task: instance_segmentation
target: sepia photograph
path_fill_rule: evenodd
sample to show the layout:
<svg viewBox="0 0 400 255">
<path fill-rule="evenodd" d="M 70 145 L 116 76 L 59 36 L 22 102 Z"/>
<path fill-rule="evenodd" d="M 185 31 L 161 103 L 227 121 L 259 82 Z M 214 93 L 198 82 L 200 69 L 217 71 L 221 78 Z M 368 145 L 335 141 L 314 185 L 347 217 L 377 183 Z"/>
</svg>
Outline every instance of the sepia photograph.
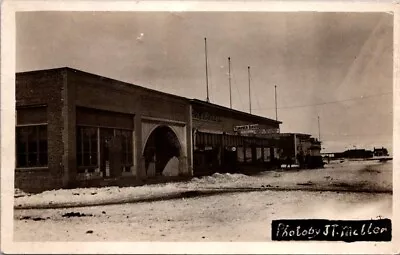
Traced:
<svg viewBox="0 0 400 255">
<path fill-rule="evenodd" d="M 281 240 L 326 241 L 340 241 L 331 244 L 363 241 L 392 242 L 394 131 L 394 12 L 234 11 L 42 11 L 15 11 L 15 92 L 13 129 L 12 168 L 7 170 L 13 177 L 12 242 L 193 242 L 276 242 Z"/>
</svg>

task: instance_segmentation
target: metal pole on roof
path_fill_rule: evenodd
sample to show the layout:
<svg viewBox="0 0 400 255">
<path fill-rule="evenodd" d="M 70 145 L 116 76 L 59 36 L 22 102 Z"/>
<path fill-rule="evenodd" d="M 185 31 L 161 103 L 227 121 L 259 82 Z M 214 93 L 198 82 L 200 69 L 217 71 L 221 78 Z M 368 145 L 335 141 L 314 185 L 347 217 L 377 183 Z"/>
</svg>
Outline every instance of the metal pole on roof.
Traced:
<svg viewBox="0 0 400 255">
<path fill-rule="evenodd" d="M 250 66 L 248 66 L 248 77 L 249 93 L 249 109 L 251 115 L 251 94 L 250 79 Z"/>
<path fill-rule="evenodd" d="M 208 65 L 207 50 L 207 38 L 204 38 L 205 44 L 205 57 L 206 73 L 206 82 L 207 96 L 206 101 L 209 102 L 209 92 L 208 77 Z"/>
<path fill-rule="evenodd" d="M 321 141 L 320 132 L 320 118 L 318 115 L 318 130 L 319 134 L 318 132 L 319 136 L 318 134 L 318 140 Z"/>
<path fill-rule="evenodd" d="M 275 84 L 275 107 L 276 117 L 276 121 L 278 121 L 278 117 L 277 106 L 277 87 Z"/>
<path fill-rule="evenodd" d="M 230 107 L 232 110 L 232 100 L 231 85 L 231 61 L 230 57 L 228 57 L 228 61 L 229 77 L 229 84 L 230 100 Z"/>
</svg>

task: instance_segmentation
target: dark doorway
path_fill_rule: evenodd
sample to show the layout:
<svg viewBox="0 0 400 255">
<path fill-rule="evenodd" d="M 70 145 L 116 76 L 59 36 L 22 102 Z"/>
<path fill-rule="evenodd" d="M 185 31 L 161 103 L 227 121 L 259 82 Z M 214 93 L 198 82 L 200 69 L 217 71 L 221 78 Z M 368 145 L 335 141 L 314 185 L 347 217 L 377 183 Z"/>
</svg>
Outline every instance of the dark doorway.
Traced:
<svg viewBox="0 0 400 255">
<path fill-rule="evenodd" d="M 177 137 L 170 127 L 166 126 L 159 126 L 151 133 L 149 137 L 145 146 L 144 153 L 146 174 L 151 176 L 153 171 L 156 176 L 163 175 L 163 171 L 168 162 L 174 157 L 179 159 L 181 151 L 181 147 L 179 141 Z"/>
<path fill-rule="evenodd" d="M 236 172 L 237 164 L 237 152 L 235 147 L 225 147 L 224 149 L 223 164 L 224 172 Z"/>
<path fill-rule="evenodd" d="M 222 170 L 221 167 L 223 166 L 220 162 L 221 155 L 220 154 L 220 147 L 214 146 L 216 147 L 208 146 L 200 146 L 194 150 L 194 155 L 193 153 L 194 161 L 194 175 L 197 176 L 206 175 L 210 175 L 217 172 Z"/>
</svg>

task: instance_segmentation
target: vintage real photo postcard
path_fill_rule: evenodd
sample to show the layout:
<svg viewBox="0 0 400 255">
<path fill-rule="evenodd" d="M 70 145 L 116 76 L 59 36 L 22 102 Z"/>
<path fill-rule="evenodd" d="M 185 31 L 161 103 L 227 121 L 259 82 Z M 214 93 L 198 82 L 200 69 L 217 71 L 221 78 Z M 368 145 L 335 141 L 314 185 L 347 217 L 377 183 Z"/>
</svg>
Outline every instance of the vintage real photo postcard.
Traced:
<svg viewBox="0 0 400 255">
<path fill-rule="evenodd" d="M 245 2 L 130 2 L 4 1 L 2 5 L 1 114 L 2 252 L 103 253 L 393 253 L 399 252 L 396 222 L 396 165 L 400 166 L 396 157 L 396 96 L 398 92 L 399 24 L 398 9 L 391 3 L 370 3 L 328 4 Z"/>
</svg>

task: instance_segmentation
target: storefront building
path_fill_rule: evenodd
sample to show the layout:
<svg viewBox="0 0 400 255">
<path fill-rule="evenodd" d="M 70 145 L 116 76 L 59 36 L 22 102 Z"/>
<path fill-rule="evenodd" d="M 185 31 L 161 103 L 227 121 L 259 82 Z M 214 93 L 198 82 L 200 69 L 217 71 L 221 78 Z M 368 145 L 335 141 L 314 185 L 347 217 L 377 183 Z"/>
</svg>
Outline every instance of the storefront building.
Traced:
<svg viewBox="0 0 400 255">
<path fill-rule="evenodd" d="M 256 170 L 260 168 L 266 169 L 277 166 L 278 153 L 278 143 L 276 139 L 264 137 L 264 133 L 279 133 L 279 126 L 281 122 L 243 112 L 197 100 L 191 100 L 193 116 L 192 124 L 194 132 L 193 139 L 193 143 L 194 175 L 200 175 L 211 174 L 217 172 L 243 172 L 249 169 Z"/>
<path fill-rule="evenodd" d="M 277 134 L 279 142 L 278 143 L 278 147 L 280 148 L 280 152 L 281 162 L 286 165 L 297 165 L 303 168 L 313 168 L 322 167 L 323 165 L 322 157 L 320 153 L 321 149 L 321 142 L 314 138 L 309 134 L 295 133 L 281 133 Z"/>
<path fill-rule="evenodd" d="M 36 189 L 41 190 L 71 186 L 78 182 L 96 179 L 116 179 L 121 178 L 142 179 L 161 175 L 168 158 L 176 157 L 178 164 L 176 171 L 168 175 L 183 176 L 192 174 L 191 159 L 190 105 L 187 99 L 68 68 L 55 69 L 18 73 L 16 77 L 16 164 L 15 185 L 22 189 Z"/>
<path fill-rule="evenodd" d="M 250 165 L 259 162 L 266 164 L 273 158 L 275 145 L 271 139 L 263 138 L 256 134 L 245 134 L 241 128 L 251 125 L 258 125 L 262 127 L 263 132 L 279 132 L 279 122 L 201 101 L 180 97 L 69 68 L 53 69 L 16 73 L 16 139 L 15 186 L 20 189 L 36 191 L 74 186 L 94 180 L 118 180 L 133 181 L 162 177 L 182 177 L 211 173 L 203 170 L 208 167 L 214 171 L 221 170 L 223 165 L 228 172 L 238 166 L 228 164 Z M 203 151 L 213 151 L 209 159 Z"/>
</svg>

